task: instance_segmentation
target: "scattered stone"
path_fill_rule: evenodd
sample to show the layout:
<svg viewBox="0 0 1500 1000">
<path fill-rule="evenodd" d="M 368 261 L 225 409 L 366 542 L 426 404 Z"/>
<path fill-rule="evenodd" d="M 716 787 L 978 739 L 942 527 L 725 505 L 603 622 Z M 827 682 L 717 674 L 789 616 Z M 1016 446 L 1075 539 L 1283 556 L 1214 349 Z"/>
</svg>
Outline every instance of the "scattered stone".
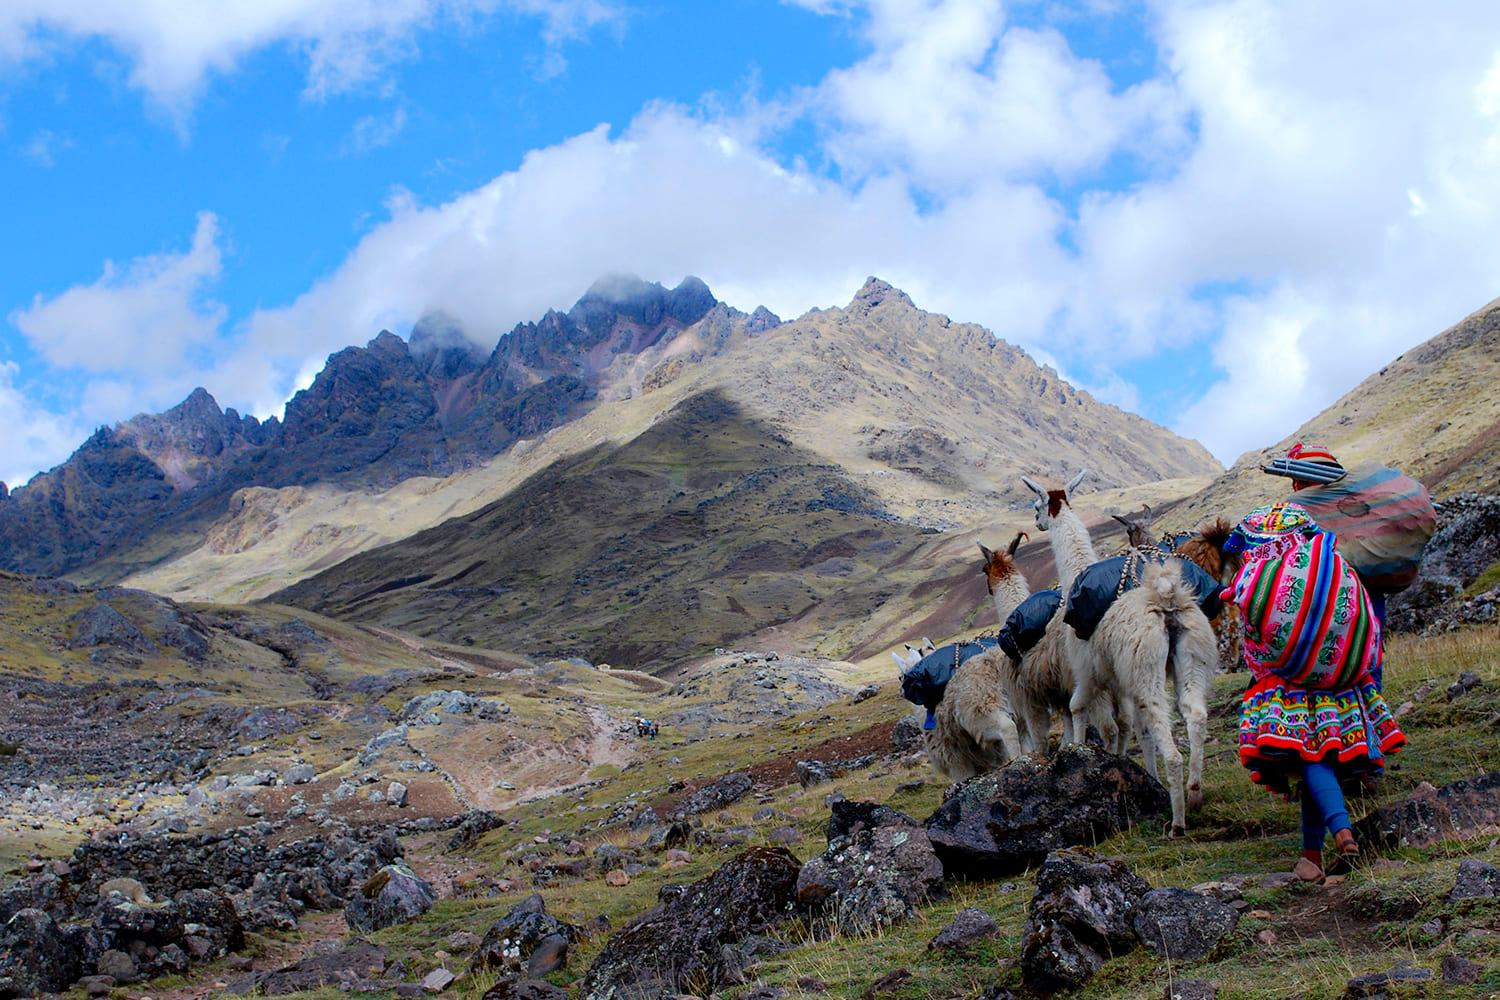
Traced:
<svg viewBox="0 0 1500 1000">
<path fill-rule="evenodd" d="M 283 995 L 353 982 L 364 978 L 383 974 L 386 966 L 385 948 L 356 937 L 345 946 L 327 954 L 316 954 L 278 970 L 256 972 L 230 984 L 229 991 L 243 996 L 258 990 L 269 996 Z"/>
<path fill-rule="evenodd" d="M 1152 823 L 1171 813 L 1168 792 L 1138 764 L 1088 745 L 1071 745 L 1051 756 L 1029 755 L 962 783 L 923 824 L 949 877 L 991 878 L 1032 868 L 1051 853 L 1071 846 L 1089 846 L 1119 831 Z"/>
<path fill-rule="evenodd" d="M 1452 702 L 1483 683 L 1482 678 L 1476 673 L 1472 671 L 1463 671 L 1455 682 L 1449 686 L 1446 692 L 1447 701 Z"/>
<path fill-rule="evenodd" d="M 470 972 L 493 969 L 520 971 L 544 941 L 553 937 L 560 937 L 571 943 L 581 937 L 579 929 L 546 913 L 544 899 L 538 894 L 534 894 L 513 907 L 490 926 L 470 961 Z"/>
<path fill-rule="evenodd" d="M 477 935 L 467 930 L 459 930 L 451 933 L 444 937 L 443 941 L 448 948 L 457 951 L 471 950 L 479 944 L 482 939 Z"/>
<path fill-rule="evenodd" d="M 1148 892 L 1137 904 L 1134 920 L 1134 929 L 1142 944 L 1154 953 L 1173 961 L 1197 961 L 1211 954 L 1220 940 L 1234 929 L 1239 919 L 1238 911 L 1218 900 L 1190 890 L 1178 888 L 1164 888 Z"/>
<path fill-rule="evenodd" d="M 316 768 L 311 764 L 303 763 L 294 765 L 288 769 L 285 779 L 286 783 L 295 785 L 308 784 L 316 779 Z"/>
<path fill-rule="evenodd" d="M 1021 968 L 1025 984 L 1035 991 L 1049 993 L 1081 986 L 1111 957 L 1125 955 L 1138 945 L 1134 924 L 1135 909 L 1140 901 L 1152 888 L 1120 859 L 1102 857 L 1087 849 L 1077 848 L 1049 853 L 1038 872 L 1036 894 L 1032 899 L 1022 937 Z"/>
<path fill-rule="evenodd" d="M 454 974 L 445 968 L 439 968 L 431 971 L 424 977 L 420 984 L 423 991 L 430 994 L 436 994 L 441 992 L 454 982 L 456 978 Z"/>
<path fill-rule="evenodd" d="M 909 714 L 898 719 L 893 728 L 892 735 L 893 749 L 900 753 L 909 753 L 924 749 L 924 737 L 921 721 Z"/>
<path fill-rule="evenodd" d="M 871 683 L 864 686 L 857 690 L 851 698 L 850 703 L 852 705 L 861 703 L 874 697 L 879 694 L 880 688 L 878 684 Z"/>
<path fill-rule="evenodd" d="M 1294 872 L 1274 872 L 1263 876 L 1258 883 L 1261 888 L 1278 889 L 1287 888 L 1299 884 L 1300 880 Z"/>
<path fill-rule="evenodd" d="M 1481 898 L 1492 898 L 1500 895 L 1500 869 L 1485 861 L 1470 858 L 1461 862 L 1456 875 L 1455 884 L 1449 895 L 1450 900 Z"/>
<path fill-rule="evenodd" d="M 790 845 L 802 843 L 802 834 L 790 825 L 782 825 L 774 828 L 767 833 L 767 840 L 771 843 L 777 845 Z"/>
<path fill-rule="evenodd" d="M 1357 999 L 1362 998 L 1376 998 L 1385 997 L 1390 987 L 1402 984 L 1421 984 L 1431 980 L 1432 974 L 1430 970 L 1412 967 L 1403 961 L 1388 972 L 1376 973 L 1354 977 L 1348 980 L 1346 986 L 1346 996 Z"/>
<path fill-rule="evenodd" d="M 1164 1000 L 1215 1000 L 1217 993 L 1217 988 L 1210 981 L 1199 978 L 1178 979 L 1169 985 L 1165 992 Z"/>
<path fill-rule="evenodd" d="M 722 809 L 744 797 L 753 788 L 753 778 L 746 772 L 734 772 L 700 788 L 688 796 L 671 812 L 669 819 L 676 821 L 695 815 Z"/>
<path fill-rule="evenodd" d="M 1256 940 L 1265 946 L 1270 947 L 1275 946 L 1279 939 L 1277 934 L 1273 931 L 1266 929 L 1257 933 Z"/>
<path fill-rule="evenodd" d="M 1431 846 L 1448 838 L 1460 838 L 1500 825 L 1500 770 L 1454 782 L 1439 789 L 1420 786 L 1409 798 L 1383 805 L 1354 825 L 1354 833 L 1362 844 L 1391 848 Z"/>
<path fill-rule="evenodd" d="M 607 1000 L 628 995 L 649 995 L 658 990 L 679 991 L 691 985 L 709 992 L 743 973 L 734 946 L 780 922 L 791 913 L 801 863 L 785 848 L 751 848 L 707 877 L 684 888 L 683 892 L 641 915 L 612 937 L 579 983 L 578 1000 Z"/>
<path fill-rule="evenodd" d="M 852 800 L 840 797 L 829 804 L 830 816 L 826 832 L 827 841 L 831 844 L 836 840 L 849 837 L 862 830 L 885 826 L 899 826 L 918 827 L 922 825 L 905 813 L 876 802 Z"/>
<path fill-rule="evenodd" d="M 566 991 L 542 980 L 522 980 L 507 978 L 497 982 L 483 994 L 482 1000 L 566 1000 L 568 995 Z"/>
<path fill-rule="evenodd" d="M 852 836 L 839 838 L 830 843 L 826 851 L 803 865 L 796 881 L 797 902 L 828 922 L 843 936 L 869 935 L 915 915 L 918 906 L 947 895 L 943 869 L 924 830 L 914 826 L 899 825 L 860 829 Z"/>
<path fill-rule="evenodd" d="M 817 760 L 798 760 L 795 765 L 798 781 L 804 789 L 831 782 L 853 771 L 870 767 L 877 758 L 873 753 L 854 758 L 825 761 Z"/>
<path fill-rule="evenodd" d="M 455 851 L 490 831 L 506 825 L 506 820 L 497 813 L 484 810 L 477 810 L 466 814 L 464 818 L 455 828 L 447 844 L 447 851 Z"/>
<path fill-rule="evenodd" d="M 927 944 L 928 950 L 963 950 L 973 943 L 994 938 L 999 935 L 999 928 L 994 918 L 984 911 L 974 907 L 966 907 L 957 914 L 952 921 Z"/>
<path fill-rule="evenodd" d="M 361 886 L 360 892 L 349 901 L 345 908 L 345 920 L 352 931 L 365 933 L 412 921 L 426 912 L 436 900 L 436 894 L 431 885 L 405 865 L 397 863 L 385 866 Z"/>
<path fill-rule="evenodd" d="M 83 986 L 87 996 L 92 997 L 108 996 L 116 983 L 114 979 L 107 975 L 93 975 L 83 977 L 79 980 L 78 984 Z"/>
<path fill-rule="evenodd" d="M 622 887 L 629 884 L 630 879 L 623 869 L 614 869 L 609 871 L 606 875 L 605 881 L 611 886 Z"/>
<path fill-rule="evenodd" d="M 540 940 L 532 951 L 526 966 L 526 978 L 535 980 L 555 971 L 565 968 L 569 957 L 570 939 L 564 934 L 552 934 Z"/>
<path fill-rule="evenodd" d="M 408 799 L 408 789 L 406 785 L 400 782 L 392 781 L 385 794 L 386 801 L 394 807 L 401 808 L 406 806 Z"/>
<path fill-rule="evenodd" d="M 796 986 L 805 992 L 816 993 L 824 993 L 828 991 L 829 987 L 827 983 L 817 978 L 804 976 L 797 979 Z"/>
<path fill-rule="evenodd" d="M 1457 956 L 1445 956 L 1441 962 L 1440 971 L 1443 982 L 1447 984 L 1470 985 L 1477 983 L 1485 970 L 1484 966 L 1476 962 Z"/>
<path fill-rule="evenodd" d="M 912 978 L 912 974 L 906 968 L 897 968 L 878 979 L 864 992 L 863 997 L 868 1000 L 880 994 L 893 991 Z"/>
</svg>

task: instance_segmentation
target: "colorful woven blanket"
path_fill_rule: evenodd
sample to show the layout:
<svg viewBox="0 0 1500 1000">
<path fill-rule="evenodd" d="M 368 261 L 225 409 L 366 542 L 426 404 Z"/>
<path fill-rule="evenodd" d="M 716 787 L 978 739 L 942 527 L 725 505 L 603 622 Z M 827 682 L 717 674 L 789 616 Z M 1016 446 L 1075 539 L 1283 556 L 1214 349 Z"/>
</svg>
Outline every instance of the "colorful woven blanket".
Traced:
<svg viewBox="0 0 1500 1000">
<path fill-rule="evenodd" d="M 1351 565 L 1336 551 L 1334 536 L 1324 530 L 1290 552 L 1275 557 L 1248 561 L 1223 595 L 1243 611 L 1245 619 L 1244 659 L 1258 678 L 1273 674 L 1300 687 L 1316 690 L 1341 690 L 1378 667 L 1381 661 L 1380 630 L 1369 599 Z"/>
<path fill-rule="evenodd" d="M 1352 470 L 1337 482 L 1308 487 L 1296 492 L 1291 499 L 1305 508 L 1323 529 L 1336 535 L 1339 552 L 1355 567 L 1364 585 L 1380 593 L 1394 593 L 1407 587 L 1417 575 L 1424 546 L 1436 529 L 1436 515 L 1427 490 L 1422 484 L 1390 468 L 1365 464 Z"/>
</svg>

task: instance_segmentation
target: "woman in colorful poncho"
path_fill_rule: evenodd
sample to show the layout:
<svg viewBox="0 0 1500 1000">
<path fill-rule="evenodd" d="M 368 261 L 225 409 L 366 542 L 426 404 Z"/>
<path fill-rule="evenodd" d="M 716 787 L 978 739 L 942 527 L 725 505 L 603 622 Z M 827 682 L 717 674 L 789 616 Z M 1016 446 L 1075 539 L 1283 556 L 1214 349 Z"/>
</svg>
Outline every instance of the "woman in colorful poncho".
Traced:
<svg viewBox="0 0 1500 1000">
<path fill-rule="evenodd" d="M 1406 742 L 1372 678 L 1381 658 L 1380 627 L 1368 597 L 1353 571 L 1335 550 L 1333 535 L 1321 530 L 1304 508 L 1292 503 L 1276 503 L 1253 511 L 1235 528 L 1224 550 L 1244 553 L 1245 564 L 1222 597 L 1240 608 L 1245 617 L 1245 659 L 1255 679 L 1241 701 L 1240 757 L 1255 782 L 1284 795 L 1301 797 L 1303 852 L 1293 871 L 1310 882 L 1323 878 L 1322 849 L 1326 833 L 1333 834 L 1339 863 L 1331 871 L 1343 870 L 1358 853 L 1342 789 L 1383 768 L 1384 756 L 1400 749 Z"/>
</svg>

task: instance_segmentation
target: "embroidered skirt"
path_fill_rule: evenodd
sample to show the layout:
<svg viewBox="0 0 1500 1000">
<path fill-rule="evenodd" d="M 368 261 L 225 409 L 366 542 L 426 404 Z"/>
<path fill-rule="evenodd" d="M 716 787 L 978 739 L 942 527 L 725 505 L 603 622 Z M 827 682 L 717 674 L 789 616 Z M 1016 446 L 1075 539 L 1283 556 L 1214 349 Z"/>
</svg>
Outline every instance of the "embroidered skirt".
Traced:
<svg viewBox="0 0 1500 1000">
<path fill-rule="evenodd" d="M 1366 675 L 1355 686 L 1335 691 L 1307 690 L 1270 675 L 1254 683 L 1243 696 L 1240 726 L 1240 760 L 1255 782 L 1283 795 L 1289 792 L 1289 779 L 1300 778 L 1304 762 L 1323 761 L 1334 766 L 1342 782 L 1383 770 L 1384 756 L 1398 751 L 1407 742 L 1378 688 Z"/>
</svg>

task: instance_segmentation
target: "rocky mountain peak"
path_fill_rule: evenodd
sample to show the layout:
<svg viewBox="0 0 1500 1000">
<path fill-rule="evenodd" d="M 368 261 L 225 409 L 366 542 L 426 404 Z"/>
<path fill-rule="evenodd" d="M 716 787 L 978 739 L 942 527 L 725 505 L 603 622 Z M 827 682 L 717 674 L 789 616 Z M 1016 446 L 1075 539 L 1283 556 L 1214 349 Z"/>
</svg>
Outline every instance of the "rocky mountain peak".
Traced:
<svg viewBox="0 0 1500 1000">
<path fill-rule="evenodd" d="M 863 313 L 883 304 L 893 304 L 915 311 L 917 307 L 906 293 L 878 277 L 870 276 L 851 301 L 848 311 Z"/>
</svg>

